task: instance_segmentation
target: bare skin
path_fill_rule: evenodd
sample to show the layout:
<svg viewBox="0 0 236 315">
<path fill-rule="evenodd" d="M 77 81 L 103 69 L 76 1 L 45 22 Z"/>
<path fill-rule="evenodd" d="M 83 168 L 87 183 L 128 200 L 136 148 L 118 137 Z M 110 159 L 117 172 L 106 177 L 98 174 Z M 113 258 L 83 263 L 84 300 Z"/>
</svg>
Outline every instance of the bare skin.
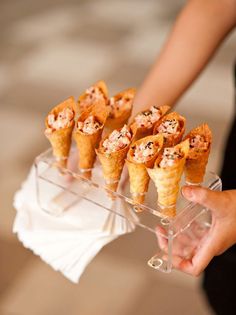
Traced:
<svg viewBox="0 0 236 315">
<path fill-rule="evenodd" d="M 235 0 L 190 0 L 179 15 L 167 40 L 162 50 L 140 88 L 135 98 L 133 116 L 138 112 L 149 106 L 166 104 L 173 106 L 197 77 L 207 64 L 214 54 L 222 42 L 234 27 L 236 23 L 236 4 Z"/>
<path fill-rule="evenodd" d="M 211 191 L 204 188 L 196 187 L 185 187 L 181 190 L 186 199 L 200 204 L 211 210 L 212 216 L 212 223 L 209 231 L 200 241 L 198 248 L 193 257 L 189 259 L 182 259 L 175 255 L 174 267 L 192 275 L 197 276 L 204 270 L 214 256 L 221 254 L 236 243 L 236 231 L 235 227 L 236 221 L 236 190 L 231 190 L 220 192 Z"/>
<path fill-rule="evenodd" d="M 179 15 L 176 21 L 169 37 L 161 52 L 138 92 L 134 102 L 134 107 L 133 116 L 138 112 L 149 106 L 166 104 L 173 106 L 198 76 L 210 60 L 220 45 L 230 32 L 236 25 L 236 0 L 190 0 Z M 213 221 L 211 228 L 205 236 L 200 240 L 200 246 L 192 258 L 188 260 L 183 259 L 176 255 L 174 262 L 174 267 L 192 275 L 199 275 L 206 267 L 214 256 L 223 252 L 231 246 L 236 243 L 236 190 L 220 192 L 215 192 L 199 187 L 184 187 L 183 192 L 184 196 L 190 200 L 198 203 L 208 208 L 212 211 Z"/>
</svg>

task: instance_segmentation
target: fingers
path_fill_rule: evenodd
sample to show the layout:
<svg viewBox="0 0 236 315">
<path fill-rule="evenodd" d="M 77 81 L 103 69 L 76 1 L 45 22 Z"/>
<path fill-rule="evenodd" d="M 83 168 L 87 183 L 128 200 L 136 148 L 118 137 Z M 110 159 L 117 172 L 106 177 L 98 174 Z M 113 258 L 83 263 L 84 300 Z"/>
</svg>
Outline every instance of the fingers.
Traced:
<svg viewBox="0 0 236 315">
<path fill-rule="evenodd" d="M 210 234 L 208 234 L 203 238 L 198 247 L 195 254 L 192 259 L 192 274 L 196 276 L 198 276 L 207 266 L 213 257 L 217 254 L 218 250 L 218 245 L 221 240 L 218 238 Z M 214 244 L 214 241 L 216 245 L 212 245 Z"/>
<path fill-rule="evenodd" d="M 186 234 L 186 231 L 183 232 L 188 236 L 189 239 L 181 236 L 178 241 L 184 245 L 183 247 L 178 247 L 176 251 L 174 246 L 179 245 L 174 243 L 172 251 L 173 255 L 173 267 L 189 274 L 197 276 L 205 269 L 213 257 L 224 251 L 235 243 L 236 235 L 234 224 L 236 221 L 236 210 L 235 206 L 236 202 L 236 192 L 235 190 L 220 192 L 212 191 L 206 188 L 189 186 L 183 188 L 183 194 L 188 200 L 202 205 L 202 206 L 212 210 L 212 225 L 207 232 L 204 227 L 200 228 L 192 226 L 190 233 Z M 192 258 L 187 259 L 185 254 L 182 253 L 184 249 L 188 244 L 190 238 L 190 243 L 197 246 L 193 247 L 193 252 L 189 254 L 189 258 L 192 254 Z"/>
<path fill-rule="evenodd" d="M 198 203 L 213 211 L 223 211 L 227 206 L 229 203 L 229 197 L 227 193 L 226 192 L 222 192 L 212 191 L 208 189 L 200 187 L 190 186 L 185 186 L 182 188 L 182 192 L 185 198 L 193 202 Z"/>
<path fill-rule="evenodd" d="M 198 276 L 193 273 L 193 269 L 192 260 L 190 259 L 184 259 L 179 256 L 175 255 L 172 258 L 172 264 L 173 268 L 174 268 L 188 274 Z"/>
<path fill-rule="evenodd" d="M 217 255 L 220 250 L 222 246 L 222 233 L 219 233 L 219 228 L 216 226 L 203 237 L 199 243 L 198 247 L 195 252 L 194 256 L 190 260 L 185 259 L 181 259 L 181 257 L 173 257 L 173 264 L 174 268 L 175 268 L 192 275 L 197 276 L 205 269 L 213 257 Z"/>
<path fill-rule="evenodd" d="M 191 256 L 192 257 L 198 244 L 200 240 L 207 231 L 204 229 L 199 230 L 199 224 L 198 224 L 194 222 L 191 226 L 191 230 L 189 229 L 182 233 L 179 233 L 173 241 L 172 248 L 172 254 L 175 255 L 179 256 L 183 258 L 189 257 Z M 156 229 L 156 233 L 158 241 L 158 244 L 161 250 L 167 253 L 168 249 L 168 237 L 166 231 L 163 227 L 157 226 Z"/>
</svg>

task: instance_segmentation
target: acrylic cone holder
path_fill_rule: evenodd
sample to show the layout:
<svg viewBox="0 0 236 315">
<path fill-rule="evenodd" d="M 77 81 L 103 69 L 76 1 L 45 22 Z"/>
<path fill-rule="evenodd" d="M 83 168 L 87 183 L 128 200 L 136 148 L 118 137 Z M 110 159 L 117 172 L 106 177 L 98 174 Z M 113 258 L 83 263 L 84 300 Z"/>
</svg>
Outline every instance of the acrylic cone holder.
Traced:
<svg viewBox="0 0 236 315">
<path fill-rule="evenodd" d="M 146 236 L 148 232 L 147 242 L 152 242 L 153 248 L 149 255 L 155 255 L 148 261 L 148 265 L 155 269 L 165 272 L 170 272 L 172 269 L 173 260 L 176 256 L 186 258 L 190 257 L 197 248 L 197 244 L 210 227 L 211 223 L 211 216 L 209 211 L 201 206 L 187 201 L 183 197 L 180 192 L 177 204 L 177 213 L 175 217 L 171 219 L 163 217 L 161 210 L 157 205 L 157 195 L 156 188 L 150 179 L 149 190 L 145 197 L 145 203 L 142 205 L 138 204 L 134 205 L 129 192 L 129 181 L 125 180 L 127 171 L 124 167 L 123 174 L 117 191 L 116 193 L 106 191 L 100 163 L 97 161 L 92 172 L 92 180 L 83 178 L 83 174 L 72 168 L 57 168 L 55 159 L 52 155 L 52 150 L 50 149 L 37 157 L 35 161 L 37 188 L 37 194 L 38 202 L 42 210 L 53 216 L 66 216 L 66 221 L 70 220 L 70 213 L 72 225 L 77 213 L 79 215 L 81 207 L 84 201 L 92 205 L 97 210 L 92 212 L 88 211 L 88 216 L 85 220 L 85 224 L 89 227 L 89 216 L 95 216 L 99 213 L 102 223 L 99 227 L 111 235 L 118 230 L 131 232 L 136 228 L 141 228 Z M 221 190 L 221 181 L 219 177 L 213 173 L 209 172 L 205 176 L 203 186 L 213 190 Z M 70 159 L 77 156 L 73 148 Z M 181 187 L 185 184 L 182 178 Z M 145 238 L 143 242 L 145 245 Z"/>
</svg>

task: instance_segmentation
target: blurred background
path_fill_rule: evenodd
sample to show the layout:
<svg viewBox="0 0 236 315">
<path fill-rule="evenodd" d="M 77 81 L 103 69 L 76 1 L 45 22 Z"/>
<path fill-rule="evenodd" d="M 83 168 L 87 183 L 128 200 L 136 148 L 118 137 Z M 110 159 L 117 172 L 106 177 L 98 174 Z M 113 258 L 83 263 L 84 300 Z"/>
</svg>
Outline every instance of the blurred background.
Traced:
<svg viewBox="0 0 236 315">
<path fill-rule="evenodd" d="M 211 314 L 200 288 L 201 279 L 196 279 L 178 272 L 167 275 L 152 270 L 146 266 L 148 244 L 141 238 L 138 231 L 123 237 L 105 247 L 87 268 L 78 285 L 72 284 L 61 275 L 53 270 L 21 245 L 12 233 L 12 226 L 15 214 L 12 204 L 14 194 L 24 180 L 35 157 L 49 146 L 43 134 L 44 118 L 50 108 L 72 94 L 77 98 L 83 90 L 99 79 L 105 79 L 112 94 L 128 87 L 139 86 L 159 51 L 177 15 L 186 1 L 124 0 L 105 1 L 51 0 L 32 1 L 28 0 L 0 0 L 0 115 L 1 119 L 0 130 L 1 143 L 0 176 L 0 315 L 91 315 L 95 314 L 130 315 L 152 314 L 167 315 Z M 199 79 L 179 102 L 178 111 L 188 119 L 188 129 L 206 120 L 213 130 L 214 142 L 209 165 L 210 170 L 218 172 L 221 162 L 221 155 L 233 110 L 233 86 L 232 69 L 236 47 L 236 36 L 232 33 L 221 47 L 210 64 Z"/>
</svg>

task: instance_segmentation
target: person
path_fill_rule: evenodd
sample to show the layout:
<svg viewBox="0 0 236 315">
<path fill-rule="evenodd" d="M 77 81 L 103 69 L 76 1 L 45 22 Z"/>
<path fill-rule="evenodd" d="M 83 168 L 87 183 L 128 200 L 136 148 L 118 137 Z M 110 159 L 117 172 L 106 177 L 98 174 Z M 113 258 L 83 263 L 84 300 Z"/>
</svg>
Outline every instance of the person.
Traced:
<svg viewBox="0 0 236 315">
<path fill-rule="evenodd" d="M 161 52 L 139 90 L 134 102 L 134 115 L 145 107 L 157 104 L 167 104 L 173 106 L 198 76 L 213 56 L 219 46 L 236 25 L 236 0 L 190 0 L 181 11 L 167 40 Z M 218 192 L 199 187 L 190 186 L 183 187 L 182 192 L 186 199 L 200 204 L 210 209 L 212 213 L 212 224 L 199 249 L 191 259 L 181 259 L 175 264 L 176 268 L 193 275 L 198 276 L 205 268 L 205 273 L 203 285 L 209 301 L 217 315 L 236 315 L 236 301 L 235 297 L 236 287 L 236 244 L 236 208 L 236 119 L 235 117 L 227 143 L 221 176 L 223 184 L 223 192 Z"/>
</svg>

